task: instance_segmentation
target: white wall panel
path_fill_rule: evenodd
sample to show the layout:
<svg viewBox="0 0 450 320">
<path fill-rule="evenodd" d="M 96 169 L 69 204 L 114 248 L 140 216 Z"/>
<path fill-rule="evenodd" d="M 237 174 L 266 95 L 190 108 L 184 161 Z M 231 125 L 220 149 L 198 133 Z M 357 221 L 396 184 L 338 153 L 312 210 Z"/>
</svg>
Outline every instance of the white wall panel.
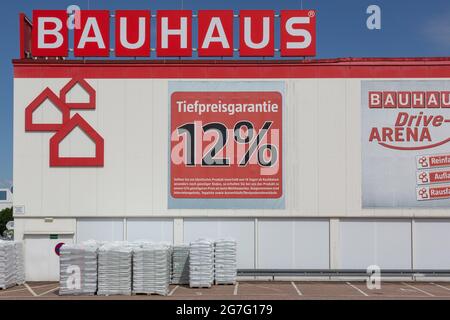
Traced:
<svg viewBox="0 0 450 320">
<path fill-rule="evenodd" d="M 286 203 L 288 207 L 292 207 L 294 212 L 300 212 L 304 214 L 317 212 L 318 206 L 318 194 L 317 189 L 318 185 L 317 154 L 318 143 L 316 134 L 310 134 L 315 131 L 318 120 L 318 107 L 317 102 L 318 88 L 317 81 L 301 80 L 287 82 L 286 99 L 287 106 L 284 119 L 285 133 L 290 132 L 285 137 L 283 141 L 285 145 L 284 151 Z M 308 187 L 302 188 L 298 181 L 308 181 Z"/>
<path fill-rule="evenodd" d="M 14 141 L 13 156 L 14 205 L 19 206 L 25 206 L 25 214 L 37 215 L 41 214 L 42 210 L 43 194 L 43 172 L 44 154 L 43 145 L 44 141 L 50 137 L 50 134 L 31 133 L 25 134 L 25 109 L 45 88 L 43 82 L 35 79 L 23 79 L 19 80 L 15 79 L 14 84 L 15 91 L 14 100 Z"/>
<path fill-rule="evenodd" d="M 346 212 L 346 170 L 347 166 L 346 159 L 346 109 L 347 97 L 346 93 L 347 79 L 325 79 L 321 80 L 317 80 L 318 90 L 317 104 L 318 116 L 315 131 L 312 133 L 317 136 L 317 161 L 316 165 L 318 174 L 317 179 L 318 189 L 318 211 L 324 214 L 342 214 Z"/>
<path fill-rule="evenodd" d="M 42 186 L 40 191 L 42 194 L 42 210 L 40 214 L 46 216 L 59 216 L 65 212 L 71 215 L 73 209 L 77 209 L 77 206 L 72 206 L 71 201 L 71 194 L 76 193 L 76 197 L 82 201 L 81 199 L 86 199 L 88 206 L 92 201 L 92 195 L 85 198 L 85 194 L 77 192 L 80 189 L 71 189 L 71 170 L 67 168 L 51 168 L 49 165 L 50 160 L 49 153 L 49 142 L 51 138 L 55 133 L 53 132 L 33 132 L 32 135 L 41 137 L 41 147 L 42 160 L 40 174 L 41 172 Z M 61 89 L 70 79 L 47 79 L 42 85 L 49 88 L 58 96 Z M 77 137 L 70 135 L 63 141 L 67 147 L 66 152 L 71 154 L 73 150 L 77 150 Z M 38 161 L 38 157 L 34 155 L 30 162 Z M 35 174 L 28 177 L 33 177 L 32 181 L 40 175 Z M 90 181 L 85 181 L 82 183 L 87 185 Z M 26 216 L 30 213 L 26 208 Z M 30 133 L 25 133 L 25 136 L 30 135 Z M 60 155 L 64 155 L 61 151 Z M 85 190 L 89 190 L 88 186 Z M 27 201 L 29 204 L 31 201 Z"/>
<path fill-rule="evenodd" d="M 97 187 L 98 201 L 97 212 L 109 212 L 109 215 L 122 215 L 125 210 L 125 134 L 124 136 L 126 111 L 125 106 L 126 97 L 125 90 L 125 80 L 114 81 L 107 80 L 105 81 L 96 81 L 98 86 L 97 99 L 98 107 L 95 113 L 98 118 L 98 131 L 105 139 L 105 158 L 104 167 L 97 172 L 98 183 Z"/>
<path fill-rule="evenodd" d="M 411 224 L 410 220 L 340 220 L 340 238 L 339 242 L 340 246 L 339 254 L 340 268 L 347 269 L 365 269 L 371 265 L 378 265 L 382 269 L 411 269 Z"/>
<path fill-rule="evenodd" d="M 146 137 L 143 143 L 125 143 L 125 155 L 126 159 L 125 168 L 125 198 L 126 212 L 138 215 L 143 215 L 148 214 L 152 210 L 153 200 L 153 190 L 156 186 L 152 179 L 153 175 L 152 169 L 153 165 L 153 141 L 150 127 L 153 120 L 154 105 L 150 103 L 153 96 L 153 85 L 145 81 L 132 80 L 126 84 L 126 94 L 128 98 L 125 105 L 126 110 L 125 123 L 125 138 L 127 142 Z"/>
<path fill-rule="evenodd" d="M 51 101 L 47 99 L 41 105 L 38 109 L 34 111 L 32 115 L 33 123 L 42 124 L 59 124 L 63 122 L 62 119 L 62 114 L 56 106 Z"/>
<path fill-rule="evenodd" d="M 95 168 L 86 168 L 81 167 L 77 168 L 69 168 L 70 174 L 69 181 L 65 181 L 69 184 L 70 198 L 70 216 L 93 216 L 97 215 L 98 203 L 97 188 L 98 182 L 96 170 Z M 57 187 L 54 186 L 52 191 L 54 196 L 59 191 L 53 190 Z"/>
<path fill-rule="evenodd" d="M 450 220 L 416 220 L 414 223 L 414 269 L 450 269 Z"/>
<path fill-rule="evenodd" d="M 354 79 L 347 79 L 346 83 L 345 117 L 345 181 L 342 182 L 342 188 L 345 184 L 346 206 L 346 215 L 360 215 L 362 211 L 361 206 L 361 127 L 360 123 L 361 115 L 361 98 L 360 100 L 361 91 L 360 80 Z M 367 212 L 374 213 L 372 209 L 363 210 L 365 215 Z M 337 169 L 343 169 L 336 166 Z"/>
<path fill-rule="evenodd" d="M 66 138 L 62 140 L 59 146 L 59 155 L 62 157 L 95 157 L 95 144 L 89 136 L 83 131 L 79 127 L 75 127 Z M 72 137 L 73 141 L 77 141 L 77 143 L 71 143 L 69 138 Z"/>
<path fill-rule="evenodd" d="M 361 198 L 360 79 L 278 79 L 285 82 L 284 125 L 284 180 L 286 203 L 286 210 L 167 210 L 168 156 L 168 130 L 169 116 L 167 79 L 87 79 L 97 92 L 97 110 L 73 110 L 70 114 L 79 113 L 105 138 L 105 165 L 101 168 L 48 168 L 48 142 L 53 133 L 26 133 L 24 129 L 24 111 L 27 105 L 47 86 L 57 93 L 70 79 L 14 79 L 14 176 L 16 205 L 23 205 L 27 216 L 67 216 L 112 217 L 160 216 L 281 217 L 431 217 L 445 217 L 449 215 L 448 210 L 361 210 Z M 73 151 L 80 150 L 76 141 L 71 141 Z"/>
<path fill-rule="evenodd" d="M 49 140 L 55 134 L 52 132 L 47 133 L 35 132 L 31 135 L 41 136 L 41 147 L 42 160 L 40 173 L 42 181 L 42 185 L 40 189 L 33 191 L 42 193 L 42 215 L 51 216 L 57 216 L 64 212 L 70 213 L 71 208 L 70 201 L 70 171 L 66 168 L 50 168 L 49 164 L 50 160 L 49 153 Z M 60 90 L 65 82 L 65 80 L 57 80 L 53 79 L 46 82 L 47 86 L 58 95 Z M 28 177 L 32 180 L 40 176 L 36 173 Z M 72 145 L 71 140 L 73 137 L 69 136 L 67 140 L 69 146 Z M 38 157 L 34 156 L 30 162 L 35 162 L 39 161 Z M 27 209 L 25 214 L 29 213 Z"/>
<path fill-rule="evenodd" d="M 173 243 L 173 219 L 127 219 L 127 241 L 142 240 L 149 240 L 157 242 L 161 241 Z"/>
<path fill-rule="evenodd" d="M 98 214 L 99 196 L 98 189 L 103 187 L 103 190 L 109 189 L 112 195 L 115 189 L 115 185 L 109 185 L 109 187 L 105 187 L 99 186 L 99 180 L 98 176 L 102 175 L 102 170 L 92 167 L 72 167 L 70 168 L 49 168 L 49 172 L 53 172 L 57 170 L 63 171 L 67 170 L 71 173 L 67 181 L 62 185 L 69 185 L 70 195 L 70 213 L 74 216 L 94 216 Z M 78 112 L 94 129 L 101 134 L 98 123 L 99 112 L 87 111 Z M 77 137 L 71 135 L 68 137 L 72 150 L 77 150 L 80 148 L 76 145 L 82 141 L 76 139 Z M 59 185 L 53 186 L 53 191 L 57 192 Z"/>
<path fill-rule="evenodd" d="M 326 220 L 302 220 L 280 219 L 264 219 L 258 221 L 258 268 L 263 269 L 325 269 L 329 267 L 329 222 Z"/>
<path fill-rule="evenodd" d="M 66 95 L 66 101 L 70 103 L 88 103 L 90 98 L 88 93 L 83 87 L 78 84 L 76 84 Z"/>
<path fill-rule="evenodd" d="M 151 147 L 152 157 L 150 163 L 152 170 L 151 179 L 153 186 L 152 192 L 153 192 L 152 210 L 156 212 L 167 212 L 168 176 L 168 164 L 169 114 L 168 81 L 152 81 L 152 98 L 145 107 L 151 110 L 151 117 L 147 119 L 147 126 L 151 132 L 146 133 L 152 137 L 152 143 Z"/>
<path fill-rule="evenodd" d="M 238 268 L 254 268 L 254 219 L 184 219 L 184 242 L 189 243 L 200 238 L 208 238 L 214 240 L 226 237 L 231 237 L 237 241 L 237 260 Z"/>
<path fill-rule="evenodd" d="M 57 93 L 71 79 L 30 79 L 16 78 L 14 82 L 14 205 L 26 208 L 19 235 L 40 229 L 36 219 L 49 231 L 62 226 L 44 223 L 42 217 L 85 217 L 76 222 L 76 241 L 93 240 L 124 240 L 124 218 L 128 219 L 126 233 L 129 240 L 147 238 L 157 241 L 173 241 L 173 218 L 185 217 L 183 224 L 183 238 L 186 243 L 201 237 L 217 238 L 230 236 L 238 240 L 238 268 L 294 268 L 325 269 L 329 267 L 329 217 L 341 217 L 345 220 L 336 220 L 339 240 L 332 244 L 339 250 L 332 258 L 339 268 L 365 268 L 372 263 L 385 268 L 409 269 L 414 259 L 414 268 L 425 269 L 450 268 L 450 220 L 416 220 L 411 234 L 411 220 L 390 220 L 384 218 L 427 217 L 449 218 L 449 210 L 407 209 L 361 209 L 361 79 L 278 79 L 285 82 L 285 101 L 283 107 L 284 181 L 286 204 L 286 210 L 167 210 L 168 174 L 168 134 L 169 114 L 168 79 L 87 79 L 97 92 L 97 110 L 72 110 L 71 115 L 78 113 L 105 138 L 105 166 L 101 168 L 49 168 L 49 141 L 54 132 L 25 132 L 24 123 L 25 108 L 47 86 Z M 30 237 L 29 243 L 33 243 L 26 259 L 34 263 L 48 257 L 39 253 L 41 249 L 46 255 L 53 244 L 44 239 Z M 70 136 L 64 150 L 70 154 L 85 150 L 75 136 Z M 49 281 L 48 265 L 42 264 L 34 279 L 44 275 Z M 36 118 L 55 120 L 50 110 L 37 113 Z M 70 100 L 77 101 L 83 94 L 78 88 L 70 94 Z M 258 217 L 258 237 L 256 244 L 254 219 L 249 217 Z"/>
<path fill-rule="evenodd" d="M 123 219 L 90 219 L 77 219 L 77 225 L 76 236 L 77 242 L 87 241 L 88 240 L 111 241 L 120 241 L 124 240 L 124 230 Z"/>
<path fill-rule="evenodd" d="M 70 176 L 64 185 L 70 185 L 70 208 L 72 216 L 94 216 L 98 214 L 99 204 L 101 199 L 98 191 L 100 187 L 103 190 L 109 189 L 112 196 L 115 189 L 114 184 L 107 187 L 100 186 L 99 177 L 105 172 L 92 167 L 72 167 L 70 168 L 56 168 L 62 171 L 67 170 L 70 172 Z M 96 110 L 71 110 L 72 117 L 76 113 L 80 114 L 100 135 L 104 136 L 102 130 L 101 124 L 99 120 L 104 109 L 108 106 L 103 100 L 99 90 L 97 81 L 93 80 L 88 80 L 89 84 L 97 91 L 97 101 Z M 71 149 L 75 152 L 83 148 L 78 145 L 84 141 L 70 134 L 68 138 L 71 145 Z M 60 85 L 64 85 L 69 81 L 65 80 Z M 55 171 L 55 168 L 49 168 L 50 172 Z M 59 186 L 54 186 L 54 189 L 59 188 Z"/>
</svg>

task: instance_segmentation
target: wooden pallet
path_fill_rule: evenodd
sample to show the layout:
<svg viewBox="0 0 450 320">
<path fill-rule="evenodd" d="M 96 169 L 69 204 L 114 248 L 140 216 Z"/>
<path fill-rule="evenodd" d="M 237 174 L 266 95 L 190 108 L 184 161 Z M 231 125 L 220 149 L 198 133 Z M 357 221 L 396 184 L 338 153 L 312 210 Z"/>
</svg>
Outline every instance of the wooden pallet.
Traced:
<svg viewBox="0 0 450 320">
<path fill-rule="evenodd" d="M 115 296 L 130 296 L 130 294 L 98 294 L 98 293 L 95 295 L 104 297 Z"/>
<path fill-rule="evenodd" d="M 153 293 L 139 292 L 133 292 L 132 295 L 135 296 L 141 296 L 139 295 L 144 296 L 165 296 L 167 295 L 163 295 L 158 293 L 152 292 Z"/>
<path fill-rule="evenodd" d="M 4 287 L 0 287 L 0 290 L 6 290 L 13 287 L 18 286 L 17 284 L 12 284 L 12 285 Z"/>
<path fill-rule="evenodd" d="M 78 293 L 73 294 L 67 293 L 62 293 L 62 294 L 58 292 L 58 296 L 64 296 L 62 297 L 71 296 L 82 297 L 87 296 L 91 297 L 97 295 L 93 293 L 82 293 L 84 294 Z M 101 294 L 100 296 L 102 296 Z"/>
</svg>

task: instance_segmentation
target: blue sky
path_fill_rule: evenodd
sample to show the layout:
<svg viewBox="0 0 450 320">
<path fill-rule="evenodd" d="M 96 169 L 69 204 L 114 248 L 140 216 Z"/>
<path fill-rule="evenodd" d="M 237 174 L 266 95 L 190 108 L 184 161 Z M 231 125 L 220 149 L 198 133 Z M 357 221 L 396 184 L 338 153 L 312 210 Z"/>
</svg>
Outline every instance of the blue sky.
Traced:
<svg viewBox="0 0 450 320">
<path fill-rule="evenodd" d="M 1 38 L 0 47 L 0 187 L 12 184 L 12 152 L 13 138 L 12 129 L 13 99 L 13 76 L 11 59 L 19 57 L 18 14 L 23 11 L 31 18 L 33 9 L 64 9 L 73 3 L 84 9 L 148 9 L 152 10 L 163 9 L 235 9 L 275 9 L 317 9 L 317 58 L 348 57 L 399 57 L 450 56 L 450 0 L 434 0 L 430 1 L 416 0 L 282 0 L 275 1 L 261 0 L 234 1 L 210 0 L 155 0 L 151 1 L 137 0 L 15 0 L 13 1 L 2 1 L 0 5 L 2 14 L 0 25 Z M 381 6 L 382 29 L 369 31 L 366 27 L 366 9 L 371 3 Z"/>
</svg>

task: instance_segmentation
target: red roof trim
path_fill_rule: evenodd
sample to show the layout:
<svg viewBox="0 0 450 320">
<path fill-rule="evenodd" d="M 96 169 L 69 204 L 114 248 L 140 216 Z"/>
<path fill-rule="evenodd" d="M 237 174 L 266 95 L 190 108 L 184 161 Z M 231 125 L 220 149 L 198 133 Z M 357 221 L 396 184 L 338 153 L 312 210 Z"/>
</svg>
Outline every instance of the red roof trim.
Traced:
<svg viewBox="0 0 450 320">
<path fill-rule="evenodd" d="M 59 60 L 14 60 L 14 78 L 65 78 L 70 77 L 93 78 L 164 78 L 168 79 L 175 78 L 312 78 L 428 78 L 432 77 L 441 78 L 450 78 L 450 57 L 442 57 L 438 58 L 353 58 L 310 60 L 260 60 L 256 61 L 242 60 L 114 60 Z"/>
<path fill-rule="evenodd" d="M 99 135 L 95 129 L 91 126 L 77 113 L 50 139 L 50 167 L 104 167 L 104 139 Z M 60 157 L 59 152 L 59 145 L 72 131 L 75 127 L 78 127 L 87 134 L 89 138 L 95 143 L 96 153 L 95 157 Z"/>
<path fill-rule="evenodd" d="M 88 59 L 84 60 L 75 59 L 57 60 L 46 60 L 41 58 L 35 59 L 16 59 L 12 60 L 14 65 L 25 64 L 43 64 L 47 65 L 52 64 L 58 65 L 65 64 L 73 64 L 86 65 L 99 64 L 103 65 L 108 64 L 114 65 L 121 64 L 143 64 L 147 65 L 152 64 L 159 64 L 168 65 L 172 64 L 181 65 L 197 64 L 216 65 L 257 64 L 259 65 L 272 64 L 278 65 L 283 64 L 293 64 L 298 65 L 311 64 L 362 63 L 369 63 L 380 62 L 384 64 L 391 62 L 403 63 L 408 62 L 415 62 L 419 63 L 428 62 L 450 62 L 450 56 L 448 57 L 383 57 L 341 58 L 292 60 L 292 59 L 272 60 L 230 60 L 232 59 L 220 60 L 190 59 L 183 60 L 143 59 L 136 60 L 126 59 L 100 59 L 92 60 Z"/>
</svg>

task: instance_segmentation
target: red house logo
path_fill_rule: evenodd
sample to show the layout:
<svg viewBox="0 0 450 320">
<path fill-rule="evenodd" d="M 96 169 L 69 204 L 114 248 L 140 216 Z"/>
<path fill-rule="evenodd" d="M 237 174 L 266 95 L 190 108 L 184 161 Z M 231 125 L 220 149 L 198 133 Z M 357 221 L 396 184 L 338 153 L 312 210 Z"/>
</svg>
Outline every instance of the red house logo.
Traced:
<svg viewBox="0 0 450 320">
<path fill-rule="evenodd" d="M 77 112 L 50 140 L 50 166 L 53 167 L 77 166 L 84 167 L 88 166 L 95 167 L 102 167 L 104 163 L 104 140 Z M 83 131 L 95 144 L 95 157 L 61 157 L 59 150 L 60 143 L 77 127 Z"/>
<path fill-rule="evenodd" d="M 96 93 L 92 86 L 83 79 L 76 79 L 74 78 L 60 90 L 60 97 L 63 102 L 71 109 L 90 109 L 95 110 L 96 106 Z M 67 102 L 67 96 L 71 90 L 75 88 L 78 84 L 89 96 L 89 102 Z"/>
<path fill-rule="evenodd" d="M 63 124 L 69 120 L 70 116 L 70 111 L 66 104 L 62 101 L 60 99 L 52 90 L 47 87 L 41 94 L 31 102 L 25 110 L 25 131 L 38 131 L 42 132 L 55 131 L 59 130 Z M 33 118 L 33 114 L 37 109 L 43 105 L 46 100 L 50 101 L 62 114 L 62 123 L 34 123 Z"/>
<path fill-rule="evenodd" d="M 50 139 L 50 167 L 102 167 L 104 164 L 104 140 L 98 132 L 83 118 L 78 113 L 70 118 L 70 109 L 96 110 L 96 93 L 94 89 L 86 80 L 79 78 L 74 78 L 65 85 L 60 91 L 59 97 L 48 87 L 34 99 L 25 109 L 25 132 L 31 132 L 35 131 L 42 132 L 50 132 L 54 131 L 55 133 Z M 95 156 L 91 157 L 78 157 L 74 156 L 66 157 L 60 155 L 60 145 L 63 140 L 70 135 L 72 131 L 78 127 L 95 145 Z M 42 106 L 47 100 L 53 104 L 61 113 L 62 122 L 58 123 L 35 123 L 33 119 L 34 112 Z M 68 93 L 78 85 L 88 94 L 89 98 L 87 102 L 68 102 Z"/>
</svg>

